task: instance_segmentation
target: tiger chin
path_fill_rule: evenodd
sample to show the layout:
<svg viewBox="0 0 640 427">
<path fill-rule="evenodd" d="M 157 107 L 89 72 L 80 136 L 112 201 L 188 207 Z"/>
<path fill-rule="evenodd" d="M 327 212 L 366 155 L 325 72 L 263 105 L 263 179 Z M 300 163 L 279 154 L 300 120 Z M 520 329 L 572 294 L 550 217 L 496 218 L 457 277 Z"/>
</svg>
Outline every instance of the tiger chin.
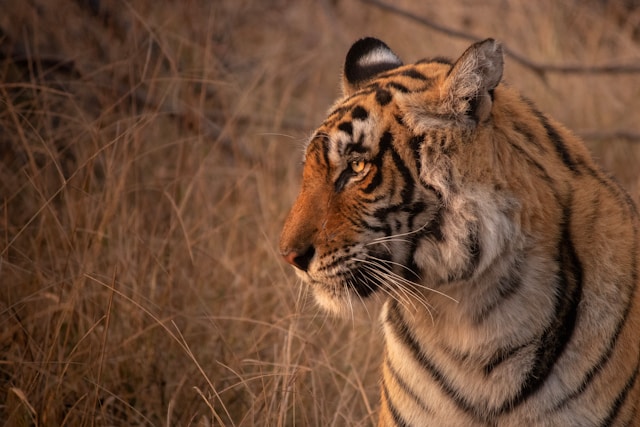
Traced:
<svg viewBox="0 0 640 427">
<path fill-rule="evenodd" d="M 343 93 L 306 145 L 301 190 L 285 222 L 279 249 L 327 311 L 347 314 L 355 303 L 376 294 L 386 299 L 381 317 L 386 345 L 381 381 L 380 426 L 571 426 L 640 425 L 640 309 L 638 297 L 639 225 L 637 209 L 627 194 L 595 164 L 583 142 L 503 81 L 503 50 L 492 38 L 472 45 L 456 60 L 426 59 L 407 65 L 382 41 L 367 37 L 356 42 L 347 53 L 342 79 Z"/>
</svg>

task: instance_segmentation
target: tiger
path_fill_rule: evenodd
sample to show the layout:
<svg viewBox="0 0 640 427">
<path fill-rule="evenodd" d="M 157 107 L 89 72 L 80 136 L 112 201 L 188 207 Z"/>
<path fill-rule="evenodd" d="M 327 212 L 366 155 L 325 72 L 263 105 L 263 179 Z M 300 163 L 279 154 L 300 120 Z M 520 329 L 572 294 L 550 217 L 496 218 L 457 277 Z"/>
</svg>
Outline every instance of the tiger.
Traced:
<svg viewBox="0 0 640 427">
<path fill-rule="evenodd" d="M 342 76 L 342 94 L 305 145 L 300 191 L 284 223 L 279 244 L 280 253 L 310 289 L 321 308 L 343 317 L 374 295 L 379 295 L 384 350 L 381 364 L 379 426 L 640 426 L 639 404 L 640 332 L 638 211 L 629 195 L 595 163 L 583 141 L 502 80 L 504 64 L 503 44 L 491 38 L 471 44 L 455 62 L 439 56 L 406 65 L 384 42 L 368 36 L 355 42 L 346 55 Z"/>
</svg>

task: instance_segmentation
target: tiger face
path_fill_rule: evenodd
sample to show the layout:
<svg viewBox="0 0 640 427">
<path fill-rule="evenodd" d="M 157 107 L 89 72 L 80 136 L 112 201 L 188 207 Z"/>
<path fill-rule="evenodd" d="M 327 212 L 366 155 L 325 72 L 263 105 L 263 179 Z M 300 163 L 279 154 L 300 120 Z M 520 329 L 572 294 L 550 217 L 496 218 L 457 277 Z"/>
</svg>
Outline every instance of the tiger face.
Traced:
<svg viewBox="0 0 640 427">
<path fill-rule="evenodd" d="M 285 223 L 280 242 L 280 250 L 286 261 L 293 265 L 301 278 L 310 285 L 319 303 L 329 311 L 341 313 L 351 309 L 354 301 L 378 293 L 400 299 L 417 297 L 425 291 L 421 283 L 428 279 L 432 283 L 450 282 L 472 273 L 479 262 L 477 207 L 470 207 L 469 198 L 463 204 L 455 196 L 463 186 L 468 173 L 457 166 L 483 149 L 473 141 L 490 115 L 493 91 L 502 75 L 502 52 L 499 44 L 490 40 L 472 47 L 454 64 L 441 59 L 404 66 L 398 57 L 380 40 L 365 38 L 356 43 L 348 53 L 343 76 L 344 97 L 335 104 L 324 123 L 317 129 L 306 147 L 301 190 Z"/>
</svg>

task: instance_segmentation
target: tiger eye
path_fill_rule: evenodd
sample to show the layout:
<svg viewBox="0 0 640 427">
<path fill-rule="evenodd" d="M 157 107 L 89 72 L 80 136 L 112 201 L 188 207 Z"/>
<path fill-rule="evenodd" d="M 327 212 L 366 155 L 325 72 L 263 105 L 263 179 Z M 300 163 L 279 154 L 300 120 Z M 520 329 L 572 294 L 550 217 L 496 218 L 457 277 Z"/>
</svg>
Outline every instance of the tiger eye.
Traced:
<svg viewBox="0 0 640 427">
<path fill-rule="evenodd" d="M 351 162 L 351 168 L 353 172 L 358 173 L 362 172 L 365 168 L 365 167 L 366 164 L 364 160 L 355 160 Z"/>
</svg>

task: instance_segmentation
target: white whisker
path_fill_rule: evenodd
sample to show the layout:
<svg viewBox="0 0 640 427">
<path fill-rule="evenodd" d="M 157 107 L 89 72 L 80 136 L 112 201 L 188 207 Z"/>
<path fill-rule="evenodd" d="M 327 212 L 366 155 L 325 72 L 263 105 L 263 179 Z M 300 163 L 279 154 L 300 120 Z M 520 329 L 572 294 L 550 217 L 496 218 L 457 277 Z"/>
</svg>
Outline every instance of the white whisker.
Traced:
<svg viewBox="0 0 640 427">
<path fill-rule="evenodd" d="M 377 279 L 377 280 L 381 282 L 379 288 L 388 295 L 404 305 L 410 305 L 415 309 L 416 307 L 413 301 L 418 301 L 425 309 L 430 310 L 431 306 L 422 298 L 412 290 L 406 287 L 401 283 L 399 283 L 392 277 L 379 270 L 367 265 L 362 267 Z M 390 283 L 397 286 L 388 286 Z"/>
<path fill-rule="evenodd" d="M 434 322 L 432 311 L 433 307 L 420 295 L 416 293 L 414 289 L 406 286 L 391 275 L 386 274 L 366 264 L 363 268 L 364 268 L 377 277 L 380 277 L 386 285 L 393 285 L 386 287 L 381 287 L 389 296 L 403 305 L 410 305 L 415 310 L 416 306 L 413 302 L 418 302 L 426 311 Z"/>
<path fill-rule="evenodd" d="M 371 318 L 371 315 L 362 297 L 356 292 L 354 292 L 360 301 L 361 302 L 361 306 L 364 307 L 365 311 L 366 311 L 369 318 Z M 353 283 L 357 282 L 357 278 L 354 275 L 352 270 L 350 268 L 349 273 L 352 279 L 348 281 L 348 285 L 354 288 L 354 287 Z M 349 303 L 351 308 L 354 328 L 355 326 L 355 317 L 353 308 L 351 300 L 349 298 Z"/>
<path fill-rule="evenodd" d="M 418 228 L 414 230 L 402 233 L 400 233 L 388 236 L 384 236 L 373 239 L 373 240 L 365 245 L 365 246 L 379 243 L 383 242 L 394 241 L 410 243 L 410 240 L 400 239 L 396 238 L 408 236 L 418 233 L 424 229 L 429 225 L 430 221 L 429 221 L 424 224 Z"/>
<path fill-rule="evenodd" d="M 419 275 L 406 266 L 396 262 L 381 259 L 371 256 L 371 260 L 356 258 L 353 259 L 362 263 L 367 263 L 382 268 L 385 273 L 395 278 L 397 283 L 399 281 L 405 284 L 437 294 L 449 299 L 457 304 L 459 301 L 443 292 L 429 287 L 408 279 L 398 274 L 388 267 L 389 264 L 398 266 L 405 269 L 418 277 Z M 373 261 L 373 260 L 377 261 L 377 263 Z"/>
</svg>

